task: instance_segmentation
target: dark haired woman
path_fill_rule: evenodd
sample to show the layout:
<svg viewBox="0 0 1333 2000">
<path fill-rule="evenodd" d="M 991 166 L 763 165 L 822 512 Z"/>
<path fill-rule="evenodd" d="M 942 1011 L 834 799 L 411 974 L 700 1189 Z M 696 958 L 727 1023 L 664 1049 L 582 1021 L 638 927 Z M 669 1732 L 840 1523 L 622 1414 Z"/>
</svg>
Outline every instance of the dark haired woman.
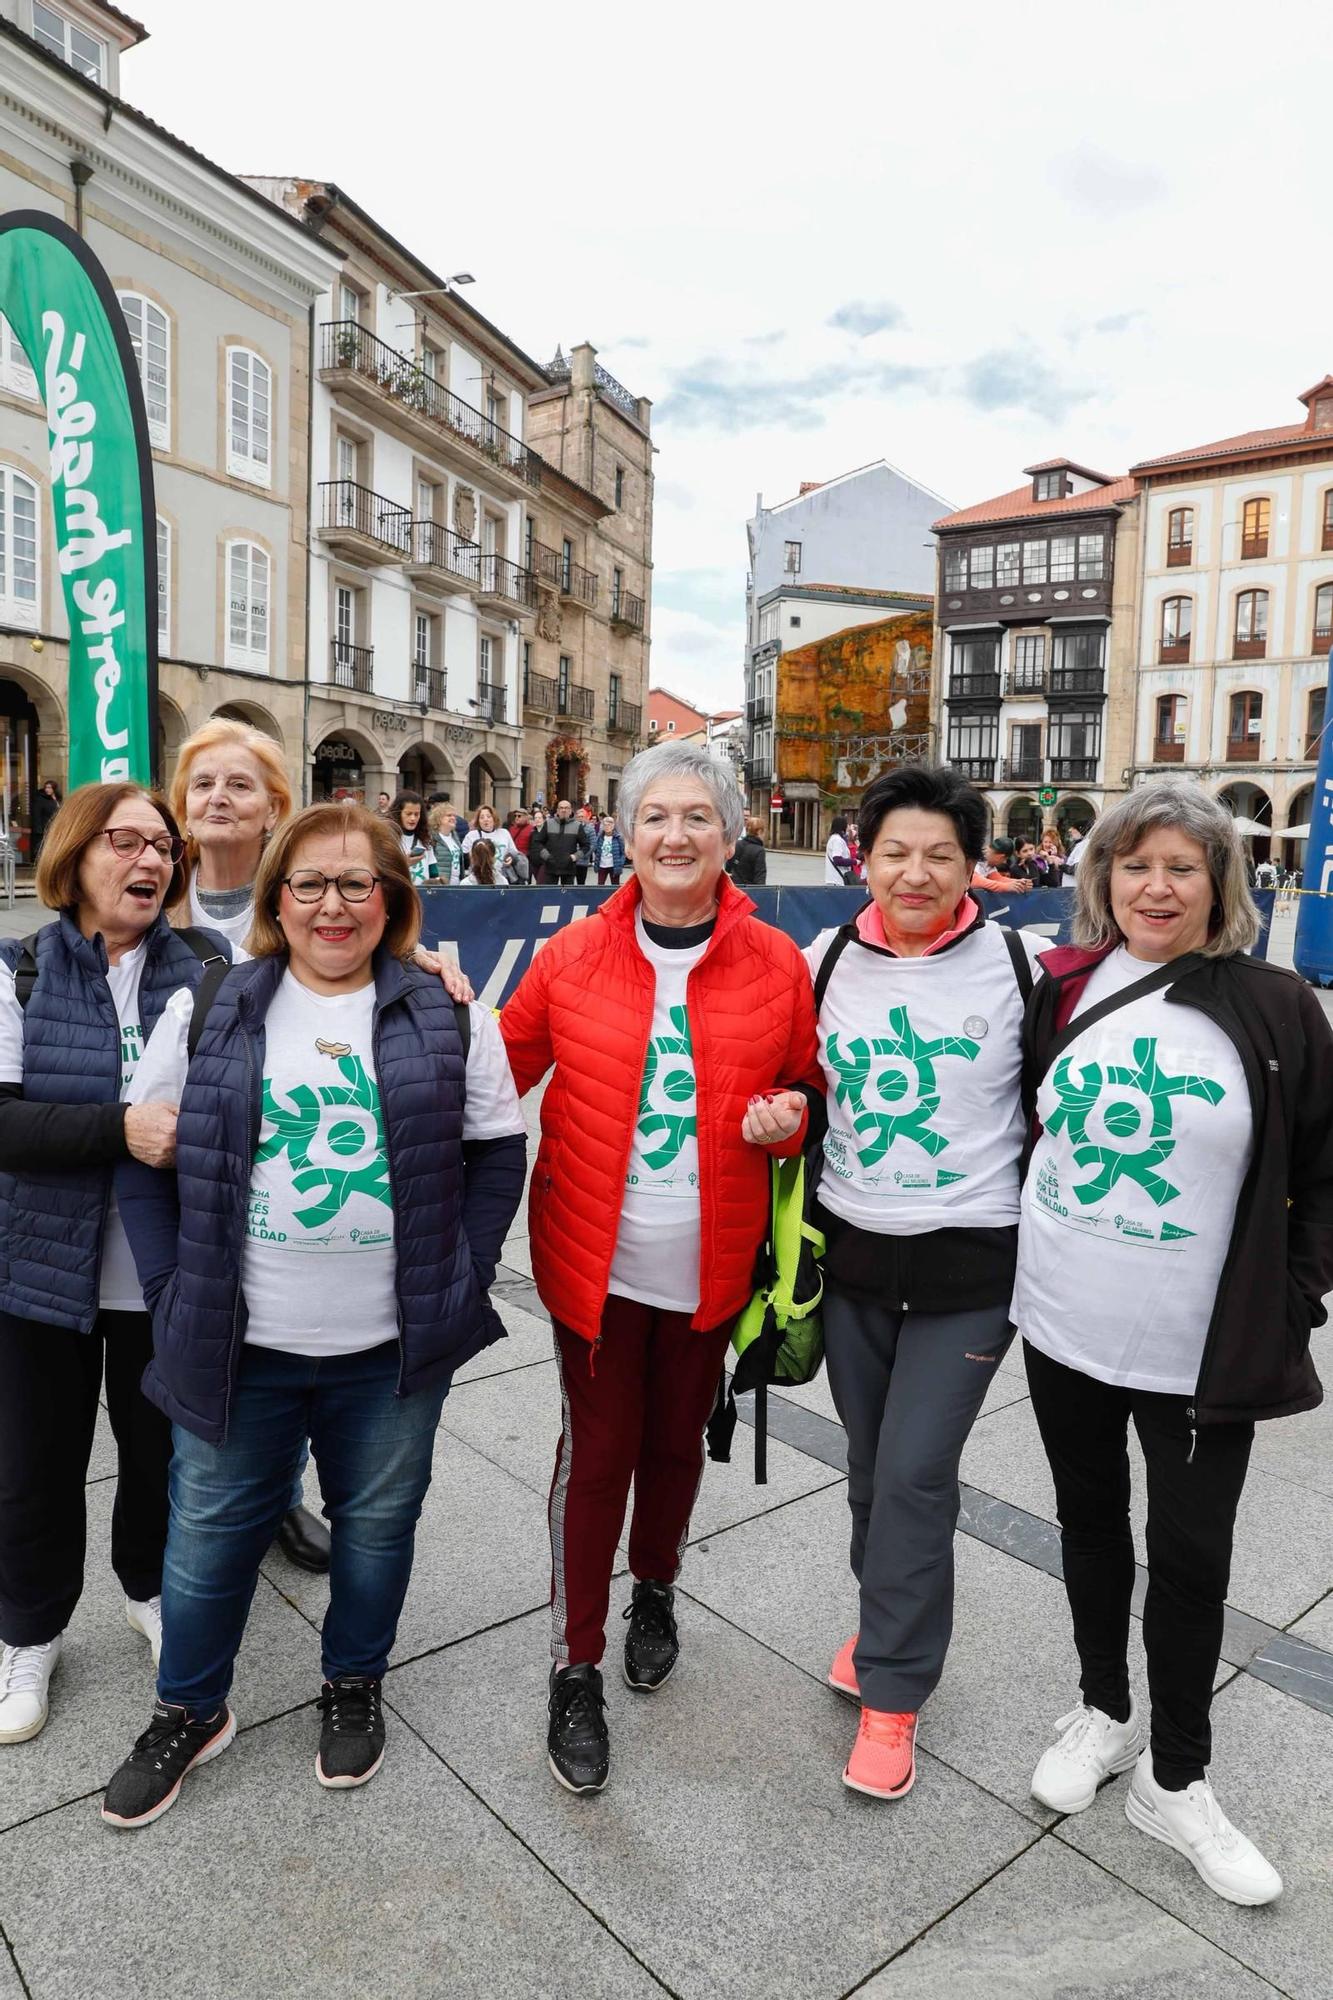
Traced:
<svg viewBox="0 0 1333 2000">
<path fill-rule="evenodd" d="M 437 979 L 404 962 L 416 942 L 420 913 L 396 826 L 360 808 L 311 807 L 278 829 L 257 876 L 253 960 L 224 977 L 190 1058 L 191 1005 L 169 1006 L 140 1086 L 180 1100 L 177 1176 L 125 1176 L 121 1202 L 155 1325 L 155 1351 L 144 1392 L 174 1423 L 158 1703 L 148 1727 L 109 1785 L 102 1816 L 116 1827 L 142 1827 L 172 1806 L 186 1772 L 225 1750 L 236 1732 L 227 1698 L 261 1560 L 289 1498 L 295 1466 L 309 1441 L 331 1525 L 330 1603 L 323 1627 L 319 1783 L 338 1789 L 362 1784 L 379 1769 L 385 1743 L 380 1690 L 411 1572 L 415 1526 L 430 1479 L 433 1439 L 453 1371 L 504 1331 L 485 1297 L 525 1175 L 524 1121 L 490 1010 L 469 1008 L 466 1031 Z"/>
<path fill-rule="evenodd" d="M 420 886 L 439 875 L 432 838 L 425 817 L 425 804 L 421 794 L 407 789 L 398 793 L 390 805 L 386 817 L 399 831 L 412 882 Z"/>
<path fill-rule="evenodd" d="M 203 975 L 202 950 L 230 959 L 230 945 L 213 933 L 173 931 L 162 911 L 184 888 L 183 841 L 165 800 L 137 785 L 105 783 L 77 789 L 51 822 L 37 870 L 38 898 L 59 914 L 26 945 L 15 938 L 0 944 L 0 1744 L 35 1737 L 47 1720 L 49 1683 L 84 1582 L 86 1481 L 102 1384 L 119 1461 L 110 1550 L 130 1625 L 158 1651 L 170 1431 L 140 1392 L 140 1379 L 152 1352 L 151 1327 L 112 1188 L 112 1167 L 129 1156 L 156 1166 L 170 1160 L 176 1123 L 174 1103 L 125 1100 L 147 1039 L 176 991 L 190 992 Z"/>
<path fill-rule="evenodd" d="M 848 837 L 849 821 L 847 815 L 839 814 L 832 819 L 825 851 L 825 884 L 829 886 L 851 885 L 854 881 L 854 860 Z"/>
<path fill-rule="evenodd" d="M 1022 1014 L 1037 943 L 989 923 L 967 888 L 985 836 L 985 804 L 974 788 L 951 769 L 906 766 L 872 784 L 857 815 L 871 899 L 849 924 L 817 937 L 805 952 L 815 985 L 828 1114 L 820 1197 L 826 1237 L 824 1324 L 830 1386 L 848 1436 L 852 1566 L 860 1591 L 860 1632 L 840 1649 L 829 1674 L 831 1685 L 862 1703 L 859 1732 L 843 1777 L 851 1788 L 889 1799 L 912 1788 L 918 1712 L 940 1678 L 952 1628 L 954 1528 L 959 1504 L 957 1472 L 963 1446 L 1012 1335 L 1008 1314 L 1015 1262 L 1023 1124 L 1020 1091 Z"/>
</svg>

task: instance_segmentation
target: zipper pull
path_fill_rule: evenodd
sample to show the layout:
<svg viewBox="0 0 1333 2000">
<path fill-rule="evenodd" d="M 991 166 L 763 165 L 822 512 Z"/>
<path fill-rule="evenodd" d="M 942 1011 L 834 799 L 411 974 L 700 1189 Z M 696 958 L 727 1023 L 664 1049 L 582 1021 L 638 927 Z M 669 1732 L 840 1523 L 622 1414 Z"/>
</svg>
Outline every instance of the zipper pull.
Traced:
<svg viewBox="0 0 1333 2000">
<path fill-rule="evenodd" d="M 1196 1412 L 1194 1406 L 1188 1406 L 1185 1413 L 1189 1424 L 1190 1445 L 1186 1460 L 1187 1465 L 1193 1464 L 1197 1442 L 1197 1429 L 1195 1423 Z"/>
</svg>

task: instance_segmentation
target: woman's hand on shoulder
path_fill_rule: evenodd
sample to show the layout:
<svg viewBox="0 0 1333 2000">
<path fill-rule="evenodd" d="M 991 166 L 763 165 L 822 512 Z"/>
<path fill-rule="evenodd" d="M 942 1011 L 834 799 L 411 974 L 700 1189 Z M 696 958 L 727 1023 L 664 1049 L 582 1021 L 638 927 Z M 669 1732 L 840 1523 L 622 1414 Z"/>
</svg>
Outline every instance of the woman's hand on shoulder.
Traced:
<svg viewBox="0 0 1333 2000">
<path fill-rule="evenodd" d="M 413 961 L 418 968 L 429 974 L 439 977 L 453 1001 L 459 1004 L 471 1004 L 477 997 L 470 981 L 459 966 L 443 959 L 438 955 L 418 945 L 414 950 Z"/>
<path fill-rule="evenodd" d="M 742 1138 L 751 1145 L 765 1146 L 782 1143 L 792 1138 L 799 1130 L 806 1111 L 806 1100 L 800 1092 L 782 1090 L 758 1095 L 750 1100 L 742 1124 Z"/>
<path fill-rule="evenodd" d="M 169 1168 L 175 1164 L 178 1105 L 160 1101 L 129 1106 L 125 1111 L 124 1129 L 127 1147 L 135 1159 L 153 1168 Z"/>
</svg>

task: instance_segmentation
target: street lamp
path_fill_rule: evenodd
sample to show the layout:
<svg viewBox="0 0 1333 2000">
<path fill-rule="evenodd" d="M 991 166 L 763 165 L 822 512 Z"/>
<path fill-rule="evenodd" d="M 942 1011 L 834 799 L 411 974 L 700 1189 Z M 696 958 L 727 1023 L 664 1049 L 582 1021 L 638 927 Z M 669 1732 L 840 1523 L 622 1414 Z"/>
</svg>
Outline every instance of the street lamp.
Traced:
<svg viewBox="0 0 1333 2000">
<path fill-rule="evenodd" d="M 411 299 L 450 294 L 455 287 L 470 285 L 476 282 L 472 273 L 464 271 L 452 275 L 441 285 L 420 290 L 389 289 L 388 298 L 391 301 L 398 299 Z"/>
</svg>

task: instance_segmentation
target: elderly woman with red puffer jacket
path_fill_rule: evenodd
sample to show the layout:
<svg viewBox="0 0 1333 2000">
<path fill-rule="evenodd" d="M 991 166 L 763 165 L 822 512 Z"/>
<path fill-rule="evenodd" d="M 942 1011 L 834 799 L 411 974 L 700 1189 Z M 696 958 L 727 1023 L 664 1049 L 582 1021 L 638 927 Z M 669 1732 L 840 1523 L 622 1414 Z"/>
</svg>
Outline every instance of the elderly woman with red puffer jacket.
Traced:
<svg viewBox="0 0 1333 2000">
<path fill-rule="evenodd" d="M 703 1467 L 703 1435 L 734 1321 L 750 1296 L 754 1260 L 768 1218 L 769 1156 L 798 1152 L 822 1089 L 810 979 L 795 943 L 753 916 L 754 906 L 723 873 L 742 825 L 742 801 L 724 769 L 695 745 L 659 745 L 633 759 L 620 782 L 619 817 L 636 876 L 591 916 L 564 929 L 542 950 L 500 1018 L 520 1095 L 555 1069 L 542 1106 L 542 1135 L 529 1203 L 534 1280 L 553 1321 L 564 1417 L 550 1500 L 553 1625 L 547 1756 L 556 1779 L 575 1792 L 600 1791 L 610 1770 L 600 1670 L 611 1573 L 632 1478 L 636 1492 L 629 1551 L 634 1584 L 623 1666 L 628 1685 L 648 1692 L 662 1685 L 678 1659 L 673 1588 Z"/>
</svg>

